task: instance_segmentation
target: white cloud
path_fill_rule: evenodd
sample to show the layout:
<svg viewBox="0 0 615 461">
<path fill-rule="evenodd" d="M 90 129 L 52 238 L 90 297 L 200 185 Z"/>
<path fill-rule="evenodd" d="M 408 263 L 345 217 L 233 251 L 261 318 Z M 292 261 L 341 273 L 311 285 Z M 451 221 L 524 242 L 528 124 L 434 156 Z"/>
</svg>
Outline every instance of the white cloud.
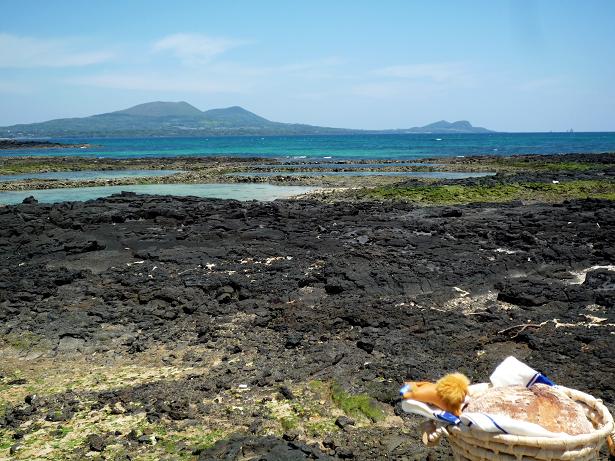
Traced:
<svg viewBox="0 0 615 461">
<path fill-rule="evenodd" d="M 207 66 L 207 71 L 212 74 L 216 74 L 222 76 L 230 76 L 248 78 L 277 78 L 285 76 L 295 79 L 299 78 L 304 80 L 311 79 L 313 80 L 335 78 L 339 77 L 334 72 L 336 66 L 343 62 L 337 58 L 325 58 L 318 60 L 302 61 L 265 66 L 252 66 L 228 61 L 212 63 Z"/>
<path fill-rule="evenodd" d="M 169 91 L 203 93 L 240 93 L 247 89 L 245 84 L 240 84 L 229 81 L 215 81 L 197 76 L 193 76 L 188 78 L 167 75 L 137 74 L 108 73 L 106 74 L 92 75 L 70 79 L 67 83 L 105 88 L 129 90 L 154 91 Z"/>
<path fill-rule="evenodd" d="M 42 39 L 18 36 L 4 33 L 0 33 L 0 68 L 24 68 L 47 67 L 75 67 L 91 65 L 107 61 L 113 57 L 113 53 L 106 51 L 79 51 L 75 49 L 75 40 Z"/>
<path fill-rule="evenodd" d="M 365 81 L 356 84 L 350 87 L 351 94 L 373 98 L 387 98 L 400 97 L 423 98 L 428 95 L 442 94 L 453 89 L 474 87 L 476 80 L 465 64 L 452 62 L 450 63 L 426 63 L 399 65 L 394 65 L 373 70 L 364 76 Z"/>
<path fill-rule="evenodd" d="M 373 74 L 378 76 L 402 79 L 423 80 L 438 83 L 467 82 L 470 77 L 469 73 L 464 65 L 460 63 L 424 63 L 420 64 L 398 65 L 381 68 L 373 71 Z"/>
<path fill-rule="evenodd" d="M 199 34 L 193 34 L 179 33 L 166 36 L 154 43 L 153 48 L 153 52 L 169 52 L 187 64 L 192 64 L 207 63 L 215 57 L 247 42 L 217 37 L 211 37 Z"/>
<path fill-rule="evenodd" d="M 189 72 L 178 71 L 175 66 L 176 73 L 171 71 L 147 73 L 137 69 L 120 72 L 110 72 L 74 77 L 66 80 L 67 83 L 81 85 L 117 89 L 151 91 L 164 91 L 206 93 L 245 93 L 256 88 L 263 89 L 274 87 L 278 87 L 284 82 L 290 82 L 295 86 L 300 86 L 304 91 L 306 82 L 312 80 L 333 79 L 333 75 L 329 73 L 329 68 L 337 65 L 339 61 L 335 57 L 326 59 L 283 64 L 275 66 L 248 66 L 231 62 L 217 62 L 205 63 L 195 67 Z"/>
</svg>

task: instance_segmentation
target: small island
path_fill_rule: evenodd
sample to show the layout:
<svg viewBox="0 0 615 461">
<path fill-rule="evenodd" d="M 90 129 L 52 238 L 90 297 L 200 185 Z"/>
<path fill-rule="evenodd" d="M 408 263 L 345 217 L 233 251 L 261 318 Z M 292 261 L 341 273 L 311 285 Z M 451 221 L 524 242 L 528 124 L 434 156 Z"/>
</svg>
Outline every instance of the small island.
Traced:
<svg viewBox="0 0 615 461">
<path fill-rule="evenodd" d="M 61 148 L 86 148 L 92 146 L 89 144 L 70 144 L 46 141 L 38 140 L 3 139 L 0 139 L 0 150 L 19 149 L 38 149 Z"/>
</svg>

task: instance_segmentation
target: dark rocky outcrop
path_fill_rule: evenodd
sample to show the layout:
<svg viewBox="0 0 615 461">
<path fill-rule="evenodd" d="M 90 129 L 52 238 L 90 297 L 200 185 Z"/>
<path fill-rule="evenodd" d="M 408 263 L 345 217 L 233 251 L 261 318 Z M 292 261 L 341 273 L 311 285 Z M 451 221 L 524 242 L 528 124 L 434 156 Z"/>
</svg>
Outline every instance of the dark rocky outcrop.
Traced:
<svg viewBox="0 0 615 461">
<path fill-rule="evenodd" d="M 386 405 L 395 405 L 399 383 L 406 379 L 433 379 L 450 370 L 464 371 L 473 381 L 486 380 L 495 365 L 507 355 L 516 355 L 559 382 L 600 396 L 612 409 L 615 402 L 614 277 L 609 267 L 615 264 L 615 202 L 602 200 L 581 200 L 556 204 L 514 204 L 427 208 L 391 203 L 341 203 L 330 205 L 307 201 L 262 203 L 155 196 L 124 195 L 82 203 L 42 204 L 30 203 L 0 208 L 0 338 L 29 338 L 30 344 L 20 344 L 25 354 L 35 349 L 51 355 L 91 354 L 122 355 L 147 354 L 152 346 L 169 345 L 177 351 L 167 359 L 197 364 L 200 357 L 180 352 L 184 346 L 196 345 L 224 352 L 223 361 L 207 374 L 146 383 L 110 391 L 40 397 L 6 409 L 1 424 L 12 429 L 35 416 L 53 421 L 68 421 L 84 404 L 145 411 L 148 421 L 190 421 L 211 411 L 205 402 L 219 392 L 244 386 L 274 389 L 290 402 L 294 401 L 287 383 L 334 379 L 353 392 L 366 392 Z M 229 453 L 248 453 L 256 459 L 401 459 L 426 455 L 400 435 L 375 427 L 352 437 L 352 425 L 339 421 L 346 429 L 318 449 L 299 441 L 243 435 L 226 440 L 199 454 L 200 459 L 235 459 Z M 248 433 L 259 424 L 257 416 L 244 422 Z M 89 449 L 101 448 L 100 440 L 92 438 Z M 242 354 L 252 354 L 249 367 Z"/>
</svg>

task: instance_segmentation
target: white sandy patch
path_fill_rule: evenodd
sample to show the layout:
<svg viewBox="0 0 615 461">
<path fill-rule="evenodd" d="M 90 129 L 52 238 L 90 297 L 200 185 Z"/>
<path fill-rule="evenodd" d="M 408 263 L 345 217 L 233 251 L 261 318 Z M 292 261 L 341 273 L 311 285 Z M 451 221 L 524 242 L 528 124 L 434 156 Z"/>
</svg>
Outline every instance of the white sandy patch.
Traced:
<svg viewBox="0 0 615 461">
<path fill-rule="evenodd" d="M 615 271 L 615 265 L 609 265 L 603 266 L 598 265 L 578 271 L 570 271 L 570 274 L 574 276 L 575 278 L 567 283 L 577 285 L 583 284 L 585 282 L 587 273 L 596 270 L 600 269 L 604 269 L 610 271 Z"/>
<path fill-rule="evenodd" d="M 497 248 L 493 250 L 494 252 L 499 253 L 507 254 L 509 255 L 518 253 L 521 251 L 515 250 L 511 250 L 504 248 Z"/>
</svg>

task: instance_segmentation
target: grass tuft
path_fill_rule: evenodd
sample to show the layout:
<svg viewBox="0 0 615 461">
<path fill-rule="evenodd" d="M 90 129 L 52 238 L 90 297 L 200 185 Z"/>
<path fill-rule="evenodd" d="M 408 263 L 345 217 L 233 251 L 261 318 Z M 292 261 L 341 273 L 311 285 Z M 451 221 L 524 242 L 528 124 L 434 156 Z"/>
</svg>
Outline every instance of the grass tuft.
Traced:
<svg viewBox="0 0 615 461">
<path fill-rule="evenodd" d="M 375 421 L 379 421 L 385 418 L 384 412 L 373 398 L 365 394 L 352 395 L 348 393 L 338 384 L 334 383 L 331 388 L 332 394 L 332 399 L 335 404 L 347 414 L 353 416 L 363 416 Z"/>
</svg>

